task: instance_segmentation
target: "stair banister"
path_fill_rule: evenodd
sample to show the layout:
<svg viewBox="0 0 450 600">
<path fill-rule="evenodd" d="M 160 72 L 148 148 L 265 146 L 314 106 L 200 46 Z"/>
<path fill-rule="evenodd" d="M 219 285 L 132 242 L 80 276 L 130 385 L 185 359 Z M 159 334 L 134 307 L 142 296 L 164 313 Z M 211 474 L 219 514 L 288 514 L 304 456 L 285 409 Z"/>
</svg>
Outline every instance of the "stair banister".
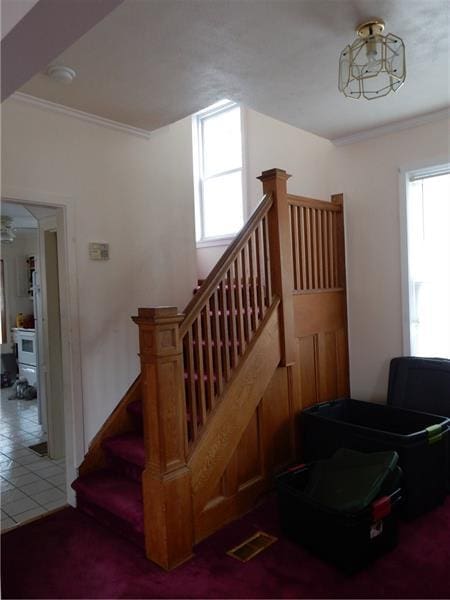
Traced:
<svg viewBox="0 0 450 600">
<path fill-rule="evenodd" d="M 229 246 L 208 276 L 204 281 L 198 292 L 193 297 L 184 310 L 185 316 L 179 330 L 182 338 L 198 315 L 199 310 L 203 307 L 205 303 L 222 279 L 226 271 L 228 266 L 237 256 L 247 242 L 255 226 L 270 209 L 272 205 L 272 195 L 269 193 L 264 195 L 258 206 L 237 236 Z"/>
<path fill-rule="evenodd" d="M 146 453 L 146 464 L 142 478 L 144 506 L 144 518 L 146 553 L 149 559 L 168 570 L 190 558 L 193 544 L 193 522 L 190 472 L 186 464 L 187 441 L 186 434 L 186 410 L 184 395 L 182 350 L 179 326 L 183 318 L 174 307 L 139 308 L 138 316 L 132 318 L 139 328 L 144 434 Z"/>
</svg>

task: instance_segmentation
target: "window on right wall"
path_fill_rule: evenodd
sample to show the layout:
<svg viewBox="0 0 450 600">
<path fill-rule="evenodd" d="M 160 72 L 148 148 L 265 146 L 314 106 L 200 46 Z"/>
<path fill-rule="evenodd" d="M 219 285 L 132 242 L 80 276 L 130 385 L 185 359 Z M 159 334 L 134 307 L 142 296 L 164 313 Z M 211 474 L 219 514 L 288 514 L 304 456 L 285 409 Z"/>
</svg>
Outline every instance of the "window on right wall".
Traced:
<svg viewBox="0 0 450 600">
<path fill-rule="evenodd" d="M 196 184 L 196 237 L 198 245 L 205 245 L 225 243 L 240 230 L 244 222 L 243 165 L 243 150 L 241 108 L 233 102 L 223 101 L 194 115 L 194 168 Z"/>
<path fill-rule="evenodd" d="M 414 356 L 450 358 L 450 164 L 438 168 L 407 173 L 406 215 L 407 229 L 407 253 L 408 321 L 409 353 Z"/>
</svg>

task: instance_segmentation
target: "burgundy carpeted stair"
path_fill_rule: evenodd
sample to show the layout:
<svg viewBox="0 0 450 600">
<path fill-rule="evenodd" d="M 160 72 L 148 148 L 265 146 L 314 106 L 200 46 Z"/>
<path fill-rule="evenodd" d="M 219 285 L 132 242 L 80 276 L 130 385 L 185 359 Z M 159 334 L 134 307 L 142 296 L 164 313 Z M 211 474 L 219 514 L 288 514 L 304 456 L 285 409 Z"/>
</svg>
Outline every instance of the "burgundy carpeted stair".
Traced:
<svg viewBox="0 0 450 600">
<path fill-rule="evenodd" d="M 145 465 L 145 449 L 143 435 L 143 408 L 141 399 L 129 403 L 127 410 L 131 417 L 134 425 L 134 431 L 111 437 L 103 440 L 102 447 L 106 456 L 107 468 L 80 476 L 72 485 L 77 495 L 77 507 L 114 530 L 123 534 L 133 541 L 144 544 L 143 505 L 141 481 Z M 216 384 L 217 378 L 215 373 L 203 373 L 203 381 L 208 382 L 210 378 Z M 234 294 L 239 286 L 232 282 L 224 286 L 225 291 L 230 291 Z M 242 315 L 253 316 L 254 310 L 251 306 L 242 307 Z M 235 307 L 233 311 L 227 309 L 223 312 L 229 319 L 239 313 Z M 206 348 L 206 340 L 194 339 L 193 344 Z M 199 384 L 200 376 L 195 372 L 193 376 L 195 386 Z M 197 413 L 197 426 L 201 426 L 201 415 Z M 251 289 L 247 288 L 245 295 L 251 298 Z M 187 385 L 189 380 L 189 375 L 186 371 L 184 376 Z M 190 424 L 193 416 L 187 413 L 187 419 Z M 222 315 L 222 309 L 217 307 L 218 316 Z M 227 344 L 230 349 L 233 343 L 230 339 Z M 259 308 L 255 308 L 255 314 L 259 316 Z M 199 287 L 195 289 L 194 293 L 198 290 L 202 282 L 199 280 Z M 215 342 L 210 340 L 211 346 L 215 347 Z M 219 341 L 221 347 L 225 344 Z M 235 342 L 239 347 L 239 341 Z"/>
<path fill-rule="evenodd" d="M 130 432 L 105 439 L 102 444 L 107 458 L 108 468 L 95 471 L 79 477 L 72 485 L 77 495 L 77 506 L 84 512 L 95 518 L 103 524 L 114 529 L 140 545 L 144 545 L 143 502 L 142 496 L 141 477 L 145 464 L 145 450 L 142 429 L 142 404 L 140 400 L 131 403 L 127 408 L 136 424 L 136 431 Z"/>
</svg>

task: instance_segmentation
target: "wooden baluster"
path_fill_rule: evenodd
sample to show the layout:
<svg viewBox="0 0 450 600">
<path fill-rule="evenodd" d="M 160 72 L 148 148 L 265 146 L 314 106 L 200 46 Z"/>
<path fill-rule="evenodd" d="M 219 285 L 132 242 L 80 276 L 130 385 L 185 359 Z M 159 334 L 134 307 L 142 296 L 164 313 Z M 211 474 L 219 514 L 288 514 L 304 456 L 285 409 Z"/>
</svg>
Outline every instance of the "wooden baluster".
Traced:
<svg viewBox="0 0 450 600">
<path fill-rule="evenodd" d="M 317 233 L 317 217 L 321 218 L 320 217 L 320 213 L 315 209 L 311 209 L 311 226 L 312 238 L 311 242 L 312 250 L 313 277 L 313 289 L 318 289 L 318 262 Z"/>
<path fill-rule="evenodd" d="M 262 236 L 263 234 L 262 225 L 259 225 L 256 229 L 256 237 L 255 235 L 256 243 L 257 264 L 258 284 L 258 303 L 260 318 L 262 320 L 265 314 L 264 289 L 264 273 L 263 275 L 264 267 L 264 249 L 263 244 L 264 244 Z"/>
<path fill-rule="evenodd" d="M 211 330 L 211 298 L 207 302 L 204 312 L 203 323 L 203 329 L 205 341 L 204 351 L 205 363 L 205 372 L 207 376 L 206 387 L 206 408 L 208 414 L 214 405 L 215 388 L 214 375 L 215 371 L 213 361 L 213 342 Z"/>
<path fill-rule="evenodd" d="M 271 259 L 270 263 L 272 284 L 274 293 L 280 297 L 280 330 L 281 366 L 293 365 L 295 358 L 294 318 L 294 313 L 292 292 L 294 288 L 293 281 L 293 270 L 292 251 L 290 239 L 289 207 L 287 196 L 287 180 L 289 176 L 285 171 L 278 169 L 263 172 L 259 178 L 263 184 L 263 192 L 272 194 L 273 203 L 268 215 L 269 237 Z"/>
<path fill-rule="evenodd" d="M 323 249 L 323 236 L 322 217 L 320 209 L 318 212 L 317 226 L 318 228 L 318 239 L 317 243 L 318 247 L 318 265 L 319 267 L 318 272 L 319 282 L 318 286 L 320 290 L 324 288 L 324 280 Z"/>
<path fill-rule="evenodd" d="M 333 218 L 333 211 L 327 211 L 330 240 L 329 251 L 330 249 L 330 282 L 331 288 L 336 288 L 335 275 L 335 265 L 334 267 L 335 259 L 334 253 L 335 247 L 334 235 Z"/>
<path fill-rule="evenodd" d="M 249 254 L 251 286 L 252 310 L 252 320 L 254 332 L 258 328 L 259 324 L 259 312 L 258 308 L 257 285 L 256 276 L 257 278 L 257 269 L 256 246 L 256 236 L 254 231 L 249 240 Z"/>
<path fill-rule="evenodd" d="M 227 302 L 230 313 L 229 323 L 230 341 L 231 346 L 230 351 L 230 357 L 231 365 L 233 369 L 237 367 L 238 361 L 237 327 L 236 303 L 235 296 L 235 274 L 233 270 L 233 264 L 227 272 L 227 277 L 229 281 L 227 292 Z"/>
<path fill-rule="evenodd" d="M 215 371 L 216 375 L 216 391 L 217 395 L 221 394 L 223 389 L 222 360 L 222 348 L 220 324 L 219 309 L 220 311 L 220 304 L 217 289 L 212 296 L 212 301 L 214 342 Z M 213 400 L 213 408 L 215 401 L 215 397 Z"/>
<path fill-rule="evenodd" d="M 300 209 L 300 222 L 301 238 L 300 243 L 301 261 L 302 265 L 301 269 L 302 275 L 302 281 L 301 290 L 305 290 L 308 288 L 307 269 L 307 257 L 306 232 L 305 213 L 306 209 L 302 206 Z"/>
<path fill-rule="evenodd" d="M 242 276 L 242 267 L 241 258 L 239 254 L 235 261 L 236 286 L 237 298 L 237 332 L 239 343 L 239 352 L 241 356 L 245 353 L 246 344 L 244 326 L 243 303 L 243 292 L 242 285 L 243 287 Z"/>
<path fill-rule="evenodd" d="M 189 392 L 188 401 L 189 399 L 189 415 L 193 436 L 193 440 L 195 440 L 197 436 L 198 422 L 198 411 L 197 407 L 198 403 L 197 388 L 195 378 L 196 366 L 195 368 L 194 349 L 194 338 L 191 326 L 187 334 L 187 372 Z"/>
<path fill-rule="evenodd" d="M 306 208 L 305 230 L 306 234 L 306 253 L 308 278 L 308 282 L 307 289 L 310 290 L 313 288 L 313 278 L 312 255 L 312 244 L 311 221 L 311 208 Z"/>
<path fill-rule="evenodd" d="M 270 263 L 270 248 L 269 233 L 268 218 L 264 216 L 263 223 L 263 229 L 264 233 L 263 237 L 264 247 L 264 261 L 265 271 L 266 293 L 266 306 L 270 307 L 272 300 L 272 285 Z"/>
<path fill-rule="evenodd" d="M 333 219 L 333 229 L 334 249 L 333 254 L 334 252 L 334 273 L 335 287 L 340 287 L 339 280 L 339 255 L 338 242 L 337 219 L 338 215 L 334 212 L 332 213 Z"/>
<path fill-rule="evenodd" d="M 242 264 L 243 282 L 243 307 L 244 329 L 247 343 L 249 343 L 251 338 L 251 323 L 249 311 L 250 306 L 249 283 L 248 276 L 247 249 L 247 245 L 245 245 L 242 250 L 241 255 Z"/>
<path fill-rule="evenodd" d="M 294 290 L 301 290 L 301 267 L 299 239 L 299 207 L 292 205 L 290 206 L 291 214 L 292 245 L 293 258 L 294 262 Z"/>
<path fill-rule="evenodd" d="M 145 468 L 142 475 L 146 556 L 165 569 L 173 568 L 191 557 L 193 544 L 193 521 L 191 476 L 186 464 L 187 448 L 182 343 L 179 333 L 179 325 L 183 318 L 174 307 L 140 308 L 137 316 L 132 318 L 139 328 L 144 437 L 146 456 Z"/>
<path fill-rule="evenodd" d="M 197 385 L 198 413 L 200 417 L 200 421 L 203 426 L 206 420 L 205 380 L 205 377 L 203 355 L 203 334 L 201 324 L 202 318 L 201 313 L 194 322 L 194 340 L 195 338 L 194 354 L 196 367 Z"/>
<path fill-rule="evenodd" d="M 226 382 L 229 381 L 231 368 L 230 363 L 228 319 L 227 314 L 228 309 L 227 302 L 227 298 L 225 286 L 226 286 L 226 279 L 223 279 L 219 285 L 220 310 L 221 312 L 220 320 L 221 328 L 222 354 L 223 358 L 223 369 L 224 377 Z"/>
<path fill-rule="evenodd" d="M 322 211 L 323 228 L 324 244 L 324 271 L 325 289 L 330 289 L 329 265 L 328 259 L 329 253 L 329 242 L 328 221 L 326 211 Z"/>
</svg>

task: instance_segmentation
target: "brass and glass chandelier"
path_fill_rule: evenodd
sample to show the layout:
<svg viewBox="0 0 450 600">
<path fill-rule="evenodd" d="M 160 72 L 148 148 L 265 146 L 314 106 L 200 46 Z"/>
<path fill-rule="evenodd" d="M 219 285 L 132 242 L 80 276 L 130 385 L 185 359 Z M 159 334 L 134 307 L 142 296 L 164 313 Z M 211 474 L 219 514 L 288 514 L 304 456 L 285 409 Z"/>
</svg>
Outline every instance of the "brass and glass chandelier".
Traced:
<svg viewBox="0 0 450 600">
<path fill-rule="evenodd" d="M 356 99 L 364 98 L 370 100 L 382 97 L 398 90 L 404 82 L 406 77 L 405 47 L 401 38 L 393 34 L 382 35 L 385 25 L 381 19 L 374 19 L 361 24 L 356 30 L 358 37 L 352 44 L 347 46 L 341 53 L 339 63 L 339 89 L 345 96 Z"/>
</svg>

